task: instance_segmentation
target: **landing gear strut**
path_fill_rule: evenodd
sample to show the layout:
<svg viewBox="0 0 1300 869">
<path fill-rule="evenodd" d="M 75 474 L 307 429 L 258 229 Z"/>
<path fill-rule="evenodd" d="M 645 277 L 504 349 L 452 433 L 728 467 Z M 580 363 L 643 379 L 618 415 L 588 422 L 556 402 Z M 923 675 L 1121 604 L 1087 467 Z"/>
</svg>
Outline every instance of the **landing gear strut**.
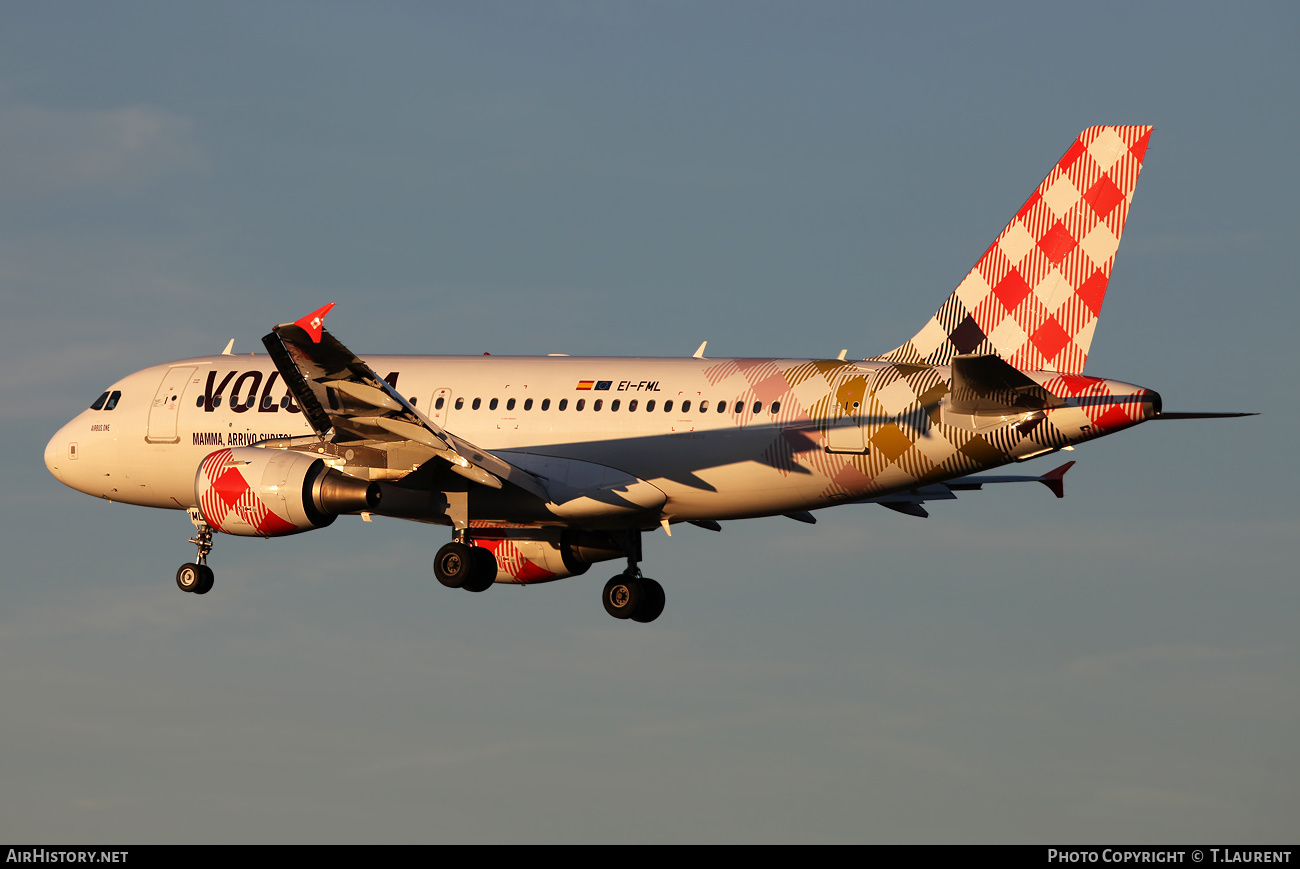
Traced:
<svg viewBox="0 0 1300 869">
<path fill-rule="evenodd" d="M 196 529 L 195 536 L 188 541 L 197 546 L 196 563 L 185 563 L 177 570 L 176 582 L 181 591 L 203 595 L 210 591 L 214 583 L 214 573 L 207 565 L 207 556 L 212 549 L 213 531 L 197 508 L 188 509 L 190 519 Z"/>
<path fill-rule="evenodd" d="M 627 550 L 628 554 L 628 565 L 623 573 L 610 579 L 604 587 L 602 599 L 606 612 L 616 618 L 648 623 L 658 618 L 663 611 L 666 597 L 664 589 L 656 580 L 642 576 L 638 564 L 641 559 L 641 532 L 637 529 L 628 530 Z"/>
</svg>

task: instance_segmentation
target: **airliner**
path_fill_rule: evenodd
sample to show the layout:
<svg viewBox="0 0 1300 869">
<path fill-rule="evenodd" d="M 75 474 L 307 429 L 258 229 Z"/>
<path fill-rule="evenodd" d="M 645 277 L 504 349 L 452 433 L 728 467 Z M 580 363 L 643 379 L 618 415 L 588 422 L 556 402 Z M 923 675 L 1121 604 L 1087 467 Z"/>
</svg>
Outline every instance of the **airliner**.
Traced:
<svg viewBox="0 0 1300 869">
<path fill-rule="evenodd" d="M 202 596 L 214 586 L 208 561 L 216 532 L 245 537 L 276 537 L 325 528 L 341 515 L 396 517 L 449 528 L 452 538 L 434 555 L 433 572 L 442 585 L 480 593 L 496 583 L 527 585 L 584 574 L 593 563 L 624 558 L 627 566 L 602 588 L 603 607 L 613 617 L 651 623 L 664 609 L 664 587 L 641 572 L 643 534 L 687 522 L 717 532 L 722 521 L 777 515 L 814 524 L 814 511 L 842 504 L 875 503 L 907 515 L 927 517 L 926 505 L 991 483 L 1040 482 L 1061 498 L 1068 462 L 1042 475 L 988 475 L 980 472 L 1060 451 L 1150 420 L 1247 415 L 1163 412 L 1159 393 L 1136 385 L 1082 374 L 1151 132 L 1148 126 L 1099 126 L 1084 130 L 972 269 L 915 336 L 888 354 L 859 359 L 708 358 L 704 346 L 686 358 L 477 357 L 356 355 L 323 326 L 332 304 L 272 329 L 262 340 L 266 354 L 203 356 L 149 367 L 118 380 L 50 439 L 44 454 L 50 473 L 71 488 L 107 500 L 187 512 L 198 556 L 175 574 L 179 589 Z"/>
</svg>

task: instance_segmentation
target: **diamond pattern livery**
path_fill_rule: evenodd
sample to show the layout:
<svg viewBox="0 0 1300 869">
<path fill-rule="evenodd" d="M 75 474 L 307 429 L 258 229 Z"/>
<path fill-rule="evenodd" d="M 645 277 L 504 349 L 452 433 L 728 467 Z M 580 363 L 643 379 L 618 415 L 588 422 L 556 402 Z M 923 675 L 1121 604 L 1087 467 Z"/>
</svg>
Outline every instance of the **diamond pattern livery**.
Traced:
<svg viewBox="0 0 1300 869">
<path fill-rule="evenodd" d="M 1152 128 L 1148 126 L 1104 126 L 1085 129 L 944 305 L 916 337 L 879 360 L 946 365 L 957 355 L 994 352 L 1020 370 L 1079 373 L 1086 363 L 1095 320 L 1099 313 Z"/>
</svg>

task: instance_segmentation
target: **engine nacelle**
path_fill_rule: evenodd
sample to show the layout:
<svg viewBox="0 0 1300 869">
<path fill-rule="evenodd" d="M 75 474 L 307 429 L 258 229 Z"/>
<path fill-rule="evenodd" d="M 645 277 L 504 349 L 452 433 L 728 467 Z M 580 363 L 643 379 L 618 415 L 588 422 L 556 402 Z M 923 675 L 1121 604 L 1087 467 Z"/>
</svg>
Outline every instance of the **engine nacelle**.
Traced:
<svg viewBox="0 0 1300 869">
<path fill-rule="evenodd" d="M 373 509 L 379 501 L 379 488 L 369 481 L 350 477 L 327 467 L 322 459 L 298 452 L 251 447 L 218 450 L 205 458 L 196 473 L 195 496 L 206 521 L 214 529 L 231 535 L 268 537 L 289 535 L 327 526 L 340 514 Z"/>
<path fill-rule="evenodd" d="M 497 583 L 530 584 L 551 581 L 585 573 L 594 562 L 624 557 L 627 552 L 619 542 L 607 535 L 597 532 L 563 531 L 556 529 L 536 529 L 520 530 L 496 528 L 475 528 L 474 543 L 492 552 L 498 561 Z"/>
</svg>

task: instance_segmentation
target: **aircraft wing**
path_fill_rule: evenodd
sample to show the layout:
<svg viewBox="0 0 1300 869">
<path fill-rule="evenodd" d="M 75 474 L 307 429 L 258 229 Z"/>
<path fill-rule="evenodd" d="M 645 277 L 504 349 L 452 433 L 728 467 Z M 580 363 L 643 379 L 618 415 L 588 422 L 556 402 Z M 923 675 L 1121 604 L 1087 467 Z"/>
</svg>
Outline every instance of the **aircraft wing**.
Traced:
<svg viewBox="0 0 1300 869">
<path fill-rule="evenodd" d="M 325 437 L 332 429 L 335 440 L 354 440 L 419 446 L 432 459 L 444 460 L 451 471 L 476 483 L 498 489 L 507 481 L 549 501 L 545 486 L 535 476 L 440 428 L 382 379 L 370 367 L 323 328 L 322 320 L 334 304 L 330 304 L 295 322 L 278 325 L 262 340 L 299 406 L 318 435 Z"/>
<path fill-rule="evenodd" d="M 928 500 L 952 500 L 957 498 L 956 491 L 979 491 L 983 485 L 992 483 L 1037 482 L 1044 484 L 1059 498 L 1064 497 L 1063 476 L 1076 462 L 1071 461 L 1041 476 L 1025 475 L 971 475 L 862 501 L 855 503 L 875 503 L 904 514 L 927 518 L 930 513 L 921 505 Z"/>
</svg>

